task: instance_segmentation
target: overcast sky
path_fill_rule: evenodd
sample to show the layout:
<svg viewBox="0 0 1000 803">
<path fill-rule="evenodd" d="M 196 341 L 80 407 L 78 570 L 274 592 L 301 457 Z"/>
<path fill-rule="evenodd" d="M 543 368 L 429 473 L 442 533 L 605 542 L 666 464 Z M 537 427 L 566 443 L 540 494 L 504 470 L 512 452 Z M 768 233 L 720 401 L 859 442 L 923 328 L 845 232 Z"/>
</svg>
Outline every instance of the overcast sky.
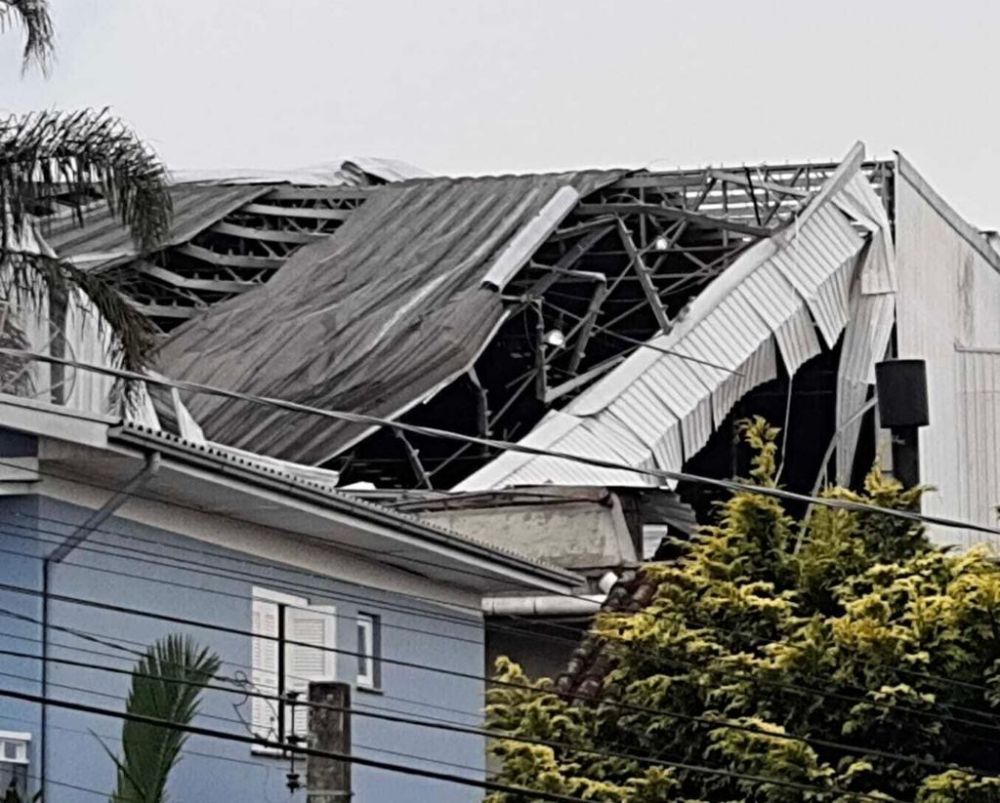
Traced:
<svg viewBox="0 0 1000 803">
<path fill-rule="evenodd" d="M 900 149 L 962 214 L 981 227 L 1000 227 L 1000 149 L 997 145 L 1000 3 L 995 0 L 829 0 L 701 2 L 665 0 L 351 0 L 51 0 L 58 34 L 58 59 L 51 77 L 18 78 L 21 38 L 10 31 L 0 41 L 0 107 L 7 111 L 108 105 L 133 124 L 173 168 L 273 168 L 301 166 L 366 154 L 401 158 L 436 173 L 492 173 L 606 166 L 682 166 L 840 157 L 859 138 L 876 157 Z"/>
</svg>

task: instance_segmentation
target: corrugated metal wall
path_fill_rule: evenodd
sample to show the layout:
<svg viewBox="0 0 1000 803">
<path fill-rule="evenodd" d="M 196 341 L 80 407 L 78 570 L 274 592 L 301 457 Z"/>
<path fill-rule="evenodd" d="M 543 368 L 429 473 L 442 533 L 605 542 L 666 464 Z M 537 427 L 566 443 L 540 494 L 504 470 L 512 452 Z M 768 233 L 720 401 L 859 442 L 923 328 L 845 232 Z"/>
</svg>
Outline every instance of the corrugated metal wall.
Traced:
<svg viewBox="0 0 1000 803">
<path fill-rule="evenodd" d="M 981 525 L 997 526 L 997 508 L 1000 503 L 1000 348 L 989 350 L 957 349 L 958 401 L 959 460 L 964 469 L 958 473 L 960 511 L 961 518 Z"/>
<path fill-rule="evenodd" d="M 980 489 L 988 486 L 1000 455 L 989 445 L 980 424 L 964 420 L 969 393 L 963 385 L 965 373 L 979 366 L 970 366 L 955 346 L 1000 347 L 1000 259 L 977 231 L 964 221 L 935 193 L 901 156 L 896 173 L 895 202 L 897 272 L 899 285 L 897 305 L 898 356 L 926 359 L 931 423 L 921 431 L 921 477 L 938 490 L 926 496 L 924 509 L 929 513 L 959 517 L 969 513 L 969 518 L 980 521 L 971 511 L 979 509 Z M 984 535 L 944 529 L 934 532 L 936 541 L 966 545 L 982 541 Z M 985 421 L 987 399 L 993 398 L 993 416 L 997 416 L 997 398 L 973 392 L 974 404 Z"/>
</svg>

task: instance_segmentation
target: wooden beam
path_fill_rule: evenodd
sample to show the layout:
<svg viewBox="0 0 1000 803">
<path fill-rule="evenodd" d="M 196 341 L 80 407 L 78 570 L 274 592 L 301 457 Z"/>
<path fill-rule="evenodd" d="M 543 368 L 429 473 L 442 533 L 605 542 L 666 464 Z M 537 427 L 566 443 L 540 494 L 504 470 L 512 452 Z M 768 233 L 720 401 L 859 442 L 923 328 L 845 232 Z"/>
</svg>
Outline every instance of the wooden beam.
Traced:
<svg viewBox="0 0 1000 803">
<path fill-rule="evenodd" d="M 239 208 L 240 213 L 244 213 L 283 217 L 322 220 L 345 220 L 356 210 L 352 209 L 337 209 L 317 207 L 291 207 L 258 203 L 251 203 Z"/>
<path fill-rule="evenodd" d="M 137 272 L 159 280 L 176 287 L 190 290 L 214 292 L 231 294 L 240 293 L 263 285 L 247 282 L 207 279 L 199 279 L 186 277 L 164 268 L 140 260 L 135 265 Z"/>
<path fill-rule="evenodd" d="M 575 211 L 580 215 L 600 215 L 611 214 L 622 215 L 645 214 L 650 216 L 676 220 L 684 220 L 710 228 L 718 228 L 757 237 L 767 237 L 774 233 L 770 229 L 743 223 L 725 218 L 719 218 L 676 207 L 670 207 L 634 202 L 636 203 L 600 203 L 580 204 Z"/>
<path fill-rule="evenodd" d="M 325 233 L 312 233 L 265 229 L 261 229 L 232 224 L 224 222 L 220 222 L 213 225 L 210 231 L 231 236 L 269 242 L 278 242 L 296 244 L 310 243 L 332 235 Z"/>
<path fill-rule="evenodd" d="M 179 253 L 214 265 L 237 268 L 247 268 L 264 270 L 271 269 L 276 269 L 282 266 L 286 260 L 283 258 L 233 254 L 222 254 L 203 247 L 190 244 L 182 244 L 174 249 Z"/>
<path fill-rule="evenodd" d="M 661 302 L 656 288 L 653 282 L 648 269 L 632 238 L 631 233 L 620 218 L 618 222 L 619 233 L 629 255 L 631 265 L 638 277 L 640 284 L 660 328 L 665 334 L 670 332 L 672 324 Z"/>
</svg>

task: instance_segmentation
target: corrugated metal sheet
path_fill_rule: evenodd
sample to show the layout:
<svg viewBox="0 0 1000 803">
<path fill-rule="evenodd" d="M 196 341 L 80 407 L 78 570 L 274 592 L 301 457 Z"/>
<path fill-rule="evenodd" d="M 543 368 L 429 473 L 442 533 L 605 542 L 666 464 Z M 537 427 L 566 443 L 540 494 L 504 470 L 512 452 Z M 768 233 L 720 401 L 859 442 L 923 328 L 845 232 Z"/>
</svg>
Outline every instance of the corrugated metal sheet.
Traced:
<svg viewBox="0 0 1000 803">
<path fill-rule="evenodd" d="M 634 452 L 629 465 L 679 470 L 685 460 L 701 449 L 741 395 L 777 375 L 776 340 L 786 363 L 792 371 L 819 348 L 807 318 L 810 313 L 829 344 L 835 343 L 847 320 L 850 280 L 865 243 L 836 201 L 857 172 L 861 153 L 854 152 L 793 227 L 751 248 L 693 301 L 688 317 L 671 332 L 649 341 L 659 350 L 640 349 L 556 415 L 552 414 L 523 441 L 581 456 L 607 456 L 623 432 L 644 447 Z M 656 480 L 590 467 L 582 468 L 568 461 L 505 453 L 462 482 L 455 490 L 465 491 L 536 484 L 646 485 Z M 730 370 L 704 365 L 685 357 L 709 361 Z"/>
<path fill-rule="evenodd" d="M 993 349 L 959 349 L 957 353 L 959 458 L 964 469 L 959 473 L 960 507 L 957 513 L 960 518 L 976 524 L 996 526 L 998 518 L 997 508 L 1000 503 L 1000 347 Z"/>
<path fill-rule="evenodd" d="M 1000 343 L 1000 258 L 983 237 L 949 206 L 904 158 L 899 157 L 894 190 L 897 270 L 899 287 L 896 338 L 899 357 L 917 357 L 926 360 L 931 423 L 920 431 L 921 480 L 937 489 L 923 498 L 924 510 L 930 514 L 959 517 L 962 510 L 970 510 L 974 503 L 965 497 L 970 488 L 962 483 L 980 483 L 981 463 L 968 463 L 962 450 L 964 414 L 956 389 L 960 383 L 956 343 L 969 347 L 994 347 Z M 931 531 L 939 543 L 973 544 L 982 541 L 983 535 L 939 528 Z"/>
<path fill-rule="evenodd" d="M 298 186 L 368 186 L 373 183 L 402 181 L 417 178 L 430 178 L 432 174 L 405 161 L 378 157 L 355 157 L 343 161 L 334 160 L 297 168 L 272 170 L 250 169 L 212 169 L 172 171 L 172 176 L 177 183 L 200 182 L 235 184 L 292 184 Z"/>
<path fill-rule="evenodd" d="M 372 190 L 369 200 L 333 236 L 298 251 L 265 286 L 217 306 L 177 330 L 161 351 L 161 367 L 170 376 L 314 405 L 390 417 L 400 414 L 470 365 L 504 315 L 498 292 L 480 285 L 500 252 L 563 186 L 584 195 L 619 178 L 621 171 L 593 171 L 561 174 L 480 178 L 415 180 Z M 245 449 L 305 463 L 321 463 L 365 434 L 366 428 L 205 396 L 185 400 L 209 438 Z"/>
<path fill-rule="evenodd" d="M 850 289 L 848 319 L 838 369 L 836 404 L 837 427 L 836 482 L 849 485 L 863 420 L 858 414 L 867 400 L 870 387 L 875 382 L 874 365 L 885 356 L 894 324 L 897 281 L 891 229 L 887 212 L 871 186 L 861 176 L 855 176 L 838 196 L 835 202 L 861 227 L 870 233 L 870 240 L 857 276 Z"/>
<path fill-rule="evenodd" d="M 127 229 L 123 226 L 119 217 L 111 213 L 103 203 L 86 212 L 82 228 L 76 219 L 69 217 L 44 225 L 41 230 L 43 236 L 58 255 L 91 270 L 106 268 L 138 256 L 138 251 Z M 163 246 L 175 245 L 187 241 L 222 218 L 227 214 L 270 190 L 270 186 L 181 184 L 169 188 L 174 211 L 170 229 Z"/>
</svg>

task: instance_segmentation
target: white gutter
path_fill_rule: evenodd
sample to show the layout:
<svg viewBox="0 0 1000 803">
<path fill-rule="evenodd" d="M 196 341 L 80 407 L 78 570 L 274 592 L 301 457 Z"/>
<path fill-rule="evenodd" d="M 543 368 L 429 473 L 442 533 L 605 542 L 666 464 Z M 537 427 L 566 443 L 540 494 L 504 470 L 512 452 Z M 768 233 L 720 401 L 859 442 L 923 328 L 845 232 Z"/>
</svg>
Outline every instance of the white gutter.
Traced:
<svg viewBox="0 0 1000 803">
<path fill-rule="evenodd" d="M 603 594 L 591 595 L 570 596 L 554 595 L 522 596 L 488 596 L 483 598 L 482 609 L 485 616 L 542 616 L 581 615 L 592 616 L 599 611 L 606 598 Z"/>
</svg>

